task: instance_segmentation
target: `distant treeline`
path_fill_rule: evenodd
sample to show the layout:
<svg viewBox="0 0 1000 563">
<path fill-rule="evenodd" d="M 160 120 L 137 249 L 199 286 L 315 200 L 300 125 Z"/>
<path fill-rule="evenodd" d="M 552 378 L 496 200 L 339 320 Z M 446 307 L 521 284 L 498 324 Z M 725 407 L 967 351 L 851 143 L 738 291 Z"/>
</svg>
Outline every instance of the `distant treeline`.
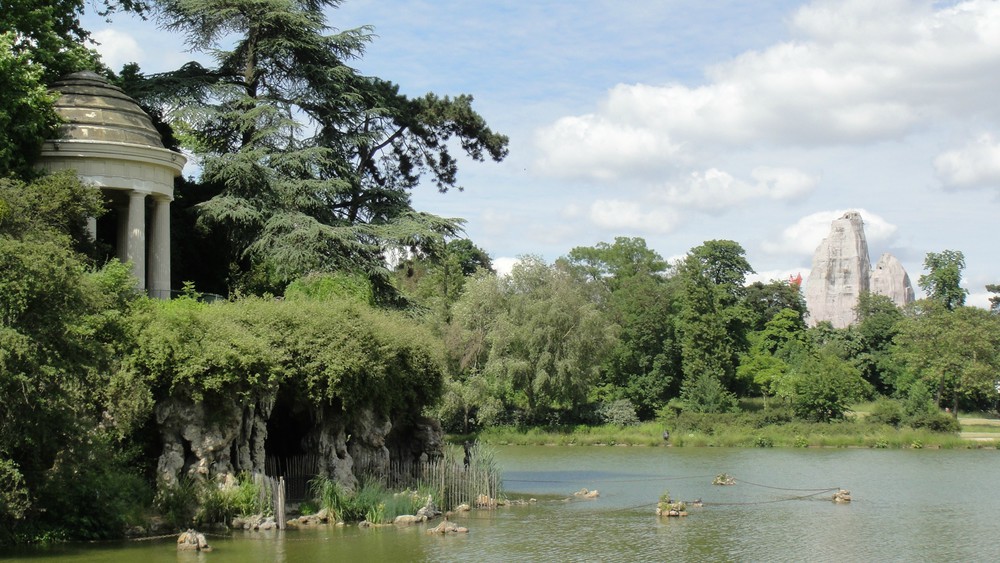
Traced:
<svg viewBox="0 0 1000 563">
<path fill-rule="evenodd" d="M 440 263 L 406 267 L 422 279 L 408 284 L 413 301 L 423 302 L 445 341 L 450 356 L 450 377 L 439 412 L 449 429 L 462 433 L 501 424 L 605 423 L 670 417 L 682 412 L 735 412 L 740 398 L 763 397 L 765 408 L 788 408 L 799 420 L 826 421 L 841 419 L 850 403 L 885 398 L 880 407 L 895 425 L 952 427 L 938 419 L 938 410 L 996 410 L 1000 361 L 1000 314 L 964 305 L 965 290 L 957 286 L 964 263 L 961 252 L 929 253 L 920 284 L 930 296 L 902 310 L 884 296 L 864 293 L 856 306 L 860 322 L 846 329 L 836 329 L 824 322 L 808 329 L 804 321 L 805 305 L 799 286 L 783 280 L 745 284 L 751 269 L 738 242 L 709 240 L 670 265 L 639 238 L 618 238 L 613 242 L 577 248 L 550 265 L 535 257 L 524 257 L 506 278 L 484 272 L 465 278 L 463 290 L 447 300 L 442 288 L 453 288 L 464 281 Z"/>
</svg>

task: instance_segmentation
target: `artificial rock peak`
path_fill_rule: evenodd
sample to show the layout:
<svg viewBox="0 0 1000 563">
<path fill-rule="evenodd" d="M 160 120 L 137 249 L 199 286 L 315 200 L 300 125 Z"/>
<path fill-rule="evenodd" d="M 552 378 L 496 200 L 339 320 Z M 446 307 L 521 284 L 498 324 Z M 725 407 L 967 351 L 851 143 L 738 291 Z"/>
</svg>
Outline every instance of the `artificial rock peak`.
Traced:
<svg viewBox="0 0 1000 563">
<path fill-rule="evenodd" d="M 809 324 L 814 325 L 822 321 L 828 321 L 836 328 L 844 328 L 858 321 L 856 307 L 861 293 L 869 292 L 888 296 L 898 306 L 904 306 L 914 300 L 914 294 L 908 275 L 899 260 L 887 253 L 882 255 L 875 267 L 871 266 L 862 218 L 858 212 L 851 211 L 832 222 L 829 235 L 821 242 L 813 256 L 812 269 L 805 286 L 805 294 L 809 315 Z"/>
</svg>

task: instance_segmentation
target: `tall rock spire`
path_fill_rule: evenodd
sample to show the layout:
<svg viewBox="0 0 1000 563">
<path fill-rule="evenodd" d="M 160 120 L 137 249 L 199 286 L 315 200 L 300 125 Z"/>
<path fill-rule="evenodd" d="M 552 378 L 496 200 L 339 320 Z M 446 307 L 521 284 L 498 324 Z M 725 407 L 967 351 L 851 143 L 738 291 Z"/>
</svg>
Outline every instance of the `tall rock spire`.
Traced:
<svg viewBox="0 0 1000 563">
<path fill-rule="evenodd" d="M 810 325 L 829 320 L 835 328 L 844 328 L 857 321 L 856 305 L 860 294 L 869 290 L 871 265 L 861 215 L 851 210 L 832 223 L 830 233 L 821 243 L 814 254 L 811 273 L 806 283 L 805 292 Z"/>
<path fill-rule="evenodd" d="M 889 253 L 884 253 L 872 270 L 869 285 L 869 292 L 887 296 L 899 307 L 903 307 L 914 301 L 914 291 L 907 273 L 898 259 Z"/>
</svg>

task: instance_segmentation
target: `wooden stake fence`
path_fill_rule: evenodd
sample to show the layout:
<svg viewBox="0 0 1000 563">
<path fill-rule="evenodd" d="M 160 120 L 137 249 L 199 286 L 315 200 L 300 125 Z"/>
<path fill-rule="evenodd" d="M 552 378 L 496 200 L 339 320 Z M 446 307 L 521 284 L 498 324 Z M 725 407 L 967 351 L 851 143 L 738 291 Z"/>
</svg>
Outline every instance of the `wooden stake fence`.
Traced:
<svg viewBox="0 0 1000 563">
<path fill-rule="evenodd" d="M 501 482 L 499 471 L 490 463 L 480 463 L 474 458 L 468 467 L 453 460 L 445 459 L 423 462 L 395 462 L 357 467 L 356 472 L 361 479 L 378 482 L 389 489 L 429 489 L 437 492 L 437 497 L 445 508 L 453 508 L 461 504 L 484 508 L 494 508 L 501 493 Z"/>
<path fill-rule="evenodd" d="M 286 485 L 284 477 L 275 478 L 257 473 L 254 476 L 254 481 L 258 491 L 258 505 L 263 513 L 272 508 L 274 516 L 279 529 L 284 530 L 286 526 Z"/>
<path fill-rule="evenodd" d="M 450 509 L 462 504 L 483 508 L 494 509 L 502 491 L 501 475 L 490 452 L 480 450 L 477 445 L 468 466 L 449 455 L 436 460 L 419 462 L 407 460 L 386 461 L 382 456 L 354 456 L 354 473 L 360 480 L 378 483 L 390 490 L 415 489 L 424 489 L 436 492 L 436 499 L 443 509 Z M 267 491 L 269 503 L 263 505 L 273 507 L 276 519 L 283 529 L 285 522 L 285 505 L 287 500 L 300 501 L 309 499 L 309 482 L 315 478 L 318 458 L 314 454 L 287 458 L 267 458 L 265 464 L 266 475 L 258 476 L 266 481 L 266 485 L 260 488 Z"/>
</svg>

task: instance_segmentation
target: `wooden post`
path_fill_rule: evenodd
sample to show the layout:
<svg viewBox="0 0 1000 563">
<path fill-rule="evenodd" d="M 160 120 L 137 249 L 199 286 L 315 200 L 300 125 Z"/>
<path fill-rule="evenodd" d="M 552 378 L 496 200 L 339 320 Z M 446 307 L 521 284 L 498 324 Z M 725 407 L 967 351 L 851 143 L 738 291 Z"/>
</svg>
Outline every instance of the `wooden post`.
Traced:
<svg viewBox="0 0 1000 563">
<path fill-rule="evenodd" d="M 278 499 L 276 509 L 276 518 L 279 530 L 284 530 L 286 526 L 285 505 L 285 481 L 283 476 L 279 478 L 277 492 Z"/>
</svg>

